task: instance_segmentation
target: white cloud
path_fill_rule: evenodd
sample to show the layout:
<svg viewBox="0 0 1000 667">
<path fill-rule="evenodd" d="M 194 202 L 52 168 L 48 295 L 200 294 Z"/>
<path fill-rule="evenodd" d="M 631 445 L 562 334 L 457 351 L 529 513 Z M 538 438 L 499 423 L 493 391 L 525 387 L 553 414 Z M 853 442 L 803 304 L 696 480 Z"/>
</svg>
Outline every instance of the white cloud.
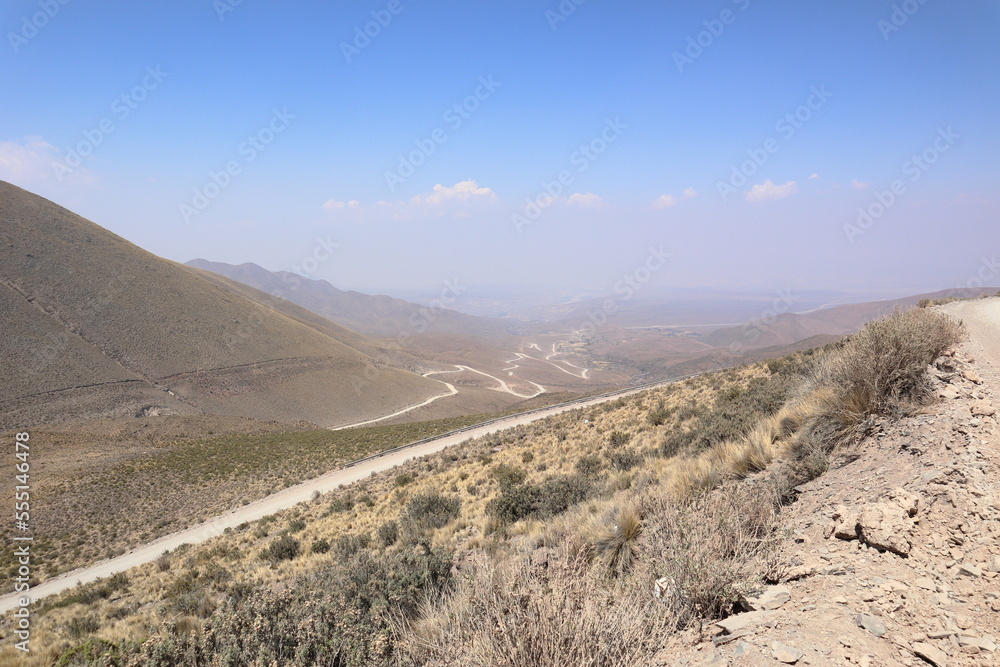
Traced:
<svg viewBox="0 0 1000 667">
<path fill-rule="evenodd" d="M 746 195 L 746 201 L 756 203 L 781 199 L 789 196 L 797 192 L 798 188 L 796 181 L 790 181 L 782 185 L 775 185 L 769 178 L 761 184 L 756 184 L 752 188 Z"/>
<path fill-rule="evenodd" d="M 809 177 L 810 180 L 815 180 L 819 178 L 819 177 L 818 173 L 812 173 Z"/>
<path fill-rule="evenodd" d="M 602 198 L 596 194 L 590 193 L 580 194 L 582 193 L 573 193 L 567 200 L 567 205 L 577 205 L 583 207 L 597 207 L 601 206 L 605 203 Z"/>
<path fill-rule="evenodd" d="M 678 202 L 698 196 L 694 188 L 688 187 L 683 190 L 680 199 L 670 194 L 663 194 L 656 198 L 651 204 L 651 208 L 656 209 L 663 209 L 675 206 Z"/>
<path fill-rule="evenodd" d="M 651 205 L 653 209 L 662 209 L 672 207 L 678 202 L 674 196 L 667 194 L 663 194 L 656 198 Z"/>
<path fill-rule="evenodd" d="M 417 195 L 411 199 L 411 203 L 440 204 L 451 201 L 467 201 L 477 199 L 484 201 L 496 201 L 496 196 L 490 187 L 480 187 L 475 180 L 470 179 L 457 183 L 452 187 L 447 187 L 440 184 L 435 185 L 431 192 Z"/>
<path fill-rule="evenodd" d="M 336 214 L 353 214 L 348 217 L 361 221 L 373 221 L 389 219 L 400 220 L 410 220 L 422 217 L 437 216 L 468 217 L 473 206 L 494 204 L 498 199 L 491 188 L 479 186 L 476 181 L 470 179 L 451 186 L 435 185 L 431 191 L 418 194 L 405 201 L 378 201 L 373 204 L 363 204 L 357 200 L 341 201 L 329 198 L 323 205 L 323 209 Z"/>
<path fill-rule="evenodd" d="M 0 179 L 31 190 L 46 186 L 89 185 L 96 183 L 94 173 L 82 166 L 71 169 L 61 162 L 58 149 L 39 137 L 31 136 L 23 139 L 19 142 L 0 141 Z"/>
<path fill-rule="evenodd" d="M 360 202 L 356 200 L 353 200 L 346 202 L 329 199 L 323 205 L 324 210 L 335 210 L 347 208 L 356 208 L 360 206 Z"/>
<path fill-rule="evenodd" d="M 870 186 L 872 183 L 866 183 L 861 181 L 857 179 L 853 179 L 851 182 L 852 187 L 856 189 L 864 189 Z"/>
</svg>

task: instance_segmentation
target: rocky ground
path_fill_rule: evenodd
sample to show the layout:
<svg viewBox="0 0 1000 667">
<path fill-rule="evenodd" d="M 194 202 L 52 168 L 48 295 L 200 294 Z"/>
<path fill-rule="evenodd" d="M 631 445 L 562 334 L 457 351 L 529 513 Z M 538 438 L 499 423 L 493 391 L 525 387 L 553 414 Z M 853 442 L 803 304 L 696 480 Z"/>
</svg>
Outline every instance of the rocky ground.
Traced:
<svg viewBox="0 0 1000 667">
<path fill-rule="evenodd" d="M 973 356 L 986 351 L 970 342 L 952 356 L 940 358 L 930 372 L 939 401 L 917 415 L 893 422 L 876 421 L 870 435 L 852 452 L 843 452 L 828 473 L 801 487 L 798 500 L 785 511 L 789 534 L 782 551 L 787 567 L 781 582 L 746 604 L 753 610 L 734 615 L 698 633 L 690 632 L 660 654 L 662 665 L 762 666 L 766 665 L 963 666 L 1000 665 L 1000 437 L 995 389 L 1000 387 L 1000 367 Z"/>
</svg>

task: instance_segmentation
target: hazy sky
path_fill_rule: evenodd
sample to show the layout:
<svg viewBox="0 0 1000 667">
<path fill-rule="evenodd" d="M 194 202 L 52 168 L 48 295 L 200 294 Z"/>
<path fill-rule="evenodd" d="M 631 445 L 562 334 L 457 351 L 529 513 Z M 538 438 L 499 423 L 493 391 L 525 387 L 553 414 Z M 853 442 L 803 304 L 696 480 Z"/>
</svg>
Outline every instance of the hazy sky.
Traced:
<svg viewBox="0 0 1000 667">
<path fill-rule="evenodd" d="M 100 1 L 8 0 L 0 6 L 0 178 L 46 196 L 159 255 L 182 262 L 196 257 L 298 271 L 347 287 L 375 290 L 443 287 L 451 279 L 471 291 L 502 283 L 610 290 L 626 276 L 648 285 L 763 289 L 937 289 L 967 284 L 979 274 L 996 285 L 1000 204 L 1000 5 L 991 1 L 751 0 L 609 2 L 605 0 L 300 2 L 245 0 Z"/>
</svg>

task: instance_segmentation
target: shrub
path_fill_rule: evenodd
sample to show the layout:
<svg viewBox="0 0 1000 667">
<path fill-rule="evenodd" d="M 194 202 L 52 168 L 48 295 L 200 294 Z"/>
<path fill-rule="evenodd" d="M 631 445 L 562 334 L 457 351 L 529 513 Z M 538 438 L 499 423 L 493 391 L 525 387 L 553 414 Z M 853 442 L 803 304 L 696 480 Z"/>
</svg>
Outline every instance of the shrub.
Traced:
<svg viewBox="0 0 1000 667">
<path fill-rule="evenodd" d="M 539 516 L 543 518 L 554 516 L 563 512 L 573 505 L 588 499 L 594 490 L 594 485 L 590 480 L 578 475 L 563 475 L 549 478 L 540 485 L 540 493 L 541 499 L 538 509 Z"/>
<path fill-rule="evenodd" d="M 154 562 L 157 567 L 159 571 L 164 572 L 169 570 L 171 566 L 171 560 L 169 551 L 165 551 L 155 558 Z"/>
<path fill-rule="evenodd" d="M 962 326 L 947 316 L 925 309 L 913 309 L 908 311 L 897 311 L 882 319 L 870 322 L 849 340 L 820 373 L 821 382 L 832 389 L 834 401 L 828 407 L 849 423 L 856 422 L 870 414 L 897 415 L 905 411 L 907 405 L 920 402 L 926 394 L 926 366 L 942 353 L 961 341 L 963 334 Z"/>
<path fill-rule="evenodd" d="M 343 496 L 339 496 L 333 499 L 330 504 L 328 510 L 331 513 L 342 513 L 351 510 L 355 504 L 354 498 L 348 494 Z"/>
<path fill-rule="evenodd" d="M 78 665 L 121 665 L 121 650 L 117 645 L 109 641 L 97 638 L 92 638 L 64 652 L 55 663 L 55 667 L 70 667 Z"/>
<path fill-rule="evenodd" d="M 395 477 L 395 485 L 398 487 L 402 487 L 407 485 L 415 481 L 416 477 L 414 473 L 407 472 L 405 473 L 401 473 Z"/>
<path fill-rule="evenodd" d="M 524 451 L 526 452 L 522 452 L 521 459 L 523 463 L 530 463 L 534 460 L 535 456 L 533 452 L 529 451 Z"/>
<path fill-rule="evenodd" d="M 92 615 L 85 615 L 75 617 L 68 622 L 67 629 L 70 636 L 75 639 L 81 639 L 86 636 L 95 633 L 100 627 L 100 623 L 96 616 Z"/>
<path fill-rule="evenodd" d="M 631 434 L 615 430 L 609 435 L 609 445 L 613 447 L 618 447 L 628 443 L 631 437 Z"/>
<path fill-rule="evenodd" d="M 631 451 L 615 451 L 609 457 L 609 461 L 612 468 L 619 471 L 628 471 L 640 464 L 643 457 L 636 453 Z"/>
<path fill-rule="evenodd" d="M 526 473 L 523 469 L 505 464 L 501 464 L 493 467 L 492 474 L 497 481 L 501 489 L 505 489 L 520 484 L 524 482 L 526 478 Z"/>
<path fill-rule="evenodd" d="M 457 498 L 449 498 L 436 491 L 429 491 L 415 496 L 409 501 L 404 511 L 404 515 L 408 523 L 420 530 L 436 529 L 442 527 L 457 517 L 460 511 L 461 501 Z"/>
<path fill-rule="evenodd" d="M 289 524 L 289 532 L 298 532 L 305 529 L 306 525 L 305 521 L 301 518 L 297 518 L 292 520 Z"/>
<path fill-rule="evenodd" d="M 648 413 L 647 414 L 647 421 L 654 426 L 662 426 L 672 416 L 673 412 L 671 409 L 665 407 L 662 401 L 660 401 L 657 406 Z"/>
<path fill-rule="evenodd" d="M 370 543 L 371 539 L 368 534 L 360 534 L 358 535 L 344 535 L 339 537 L 333 546 L 333 548 L 339 560 L 345 560 L 367 548 Z"/>
<path fill-rule="evenodd" d="M 675 456 L 687 450 L 694 439 L 695 435 L 693 431 L 676 429 L 667 434 L 660 446 L 660 451 L 661 455 L 667 458 Z"/>
<path fill-rule="evenodd" d="M 300 552 L 300 543 L 288 534 L 283 534 L 271 543 L 261 554 L 262 559 L 274 562 L 279 562 L 283 560 L 290 560 L 296 558 Z"/>
<path fill-rule="evenodd" d="M 627 582 L 608 593 L 600 577 L 586 571 L 582 564 L 559 554 L 559 566 L 542 573 L 523 560 L 474 563 L 471 577 L 464 578 L 461 589 L 430 608 L 418 634 L 406 635 L 405 654 L 413 664 L 486 665 L 528 665 L 540 667 L 559 667 L 583 665 L 616 667 L 651 663 L 649 659 L 662 645 L 663 639 L 674 623 L 662 605 L 650 595 L 648 581 Z"/>
<path fill-rule="evenodd" d="M 780 523 L 778 498 L 771 486 L 763 482 L 754 484 L 736 483 L 725 485 L 713 493 L 697 495 L 688 501 L 678 503 L 676 498 L 663 494 L 648 499 L 644 514 L 647 518 L 642 547 L 658 555 L 651 578 L 667 582 L 667 588 L 661 592 L 663 600 L 681 627 L 698 623 L 700 619 L 721 617 L 731 613 L 735 604 L 764 578 L 776 578 L 779 559 Z"/>
<path fill-rule="evenodd" d="M 399 531 L 397 522 L 391 520 L 382 524 L 377 530 L 377 537 L 380 543 L 385 547 L 391 546 L 397 542 Z"/>
<path fill-rule="evenodd" d="M 580 474 L 586 477 L 596 477 L 600 472 L 603 466 L 600 458 L 596 456 L 583 456 L 575 463 L 575 470 Z"/>
<path fill-rule="evenodd" d="M 485 509 L 486 514 L 503 524 L 510 524 L 527 517 L 538 511 L 541 501 L 541 492 L 538 487 L 531 485 L 518 485 L 502 490 L 500 494 L 488 502 Z"/>
<path fill-rule="evenodd" d="M 324 538 L 320 538 L 313 542 L 310 548 L 311 553 L 316 554 L 324 554 L 330 551 L 330 545 L 328 541 Z"/>
</svg>

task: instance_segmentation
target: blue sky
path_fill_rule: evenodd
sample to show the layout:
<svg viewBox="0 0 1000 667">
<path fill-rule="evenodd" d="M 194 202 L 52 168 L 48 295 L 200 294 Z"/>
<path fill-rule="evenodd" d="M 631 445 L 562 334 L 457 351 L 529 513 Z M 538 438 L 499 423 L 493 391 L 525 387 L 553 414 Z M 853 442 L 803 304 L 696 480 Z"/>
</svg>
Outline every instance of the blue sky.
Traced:
<svg viewBox="0 0 1000 667">
<path fill-rule="evenodd" d="M 938 289 L 968 284 L 999 249 L 1000 5 L 984 1 L 876 1 L 548 2 L 269 2 L 253 0 L 100 3 L 8 0 L 0 10 L 0 176 L 76 211 L 154 253 L 182 262 L 195 257 L 302 272 L 344 286 L 376 291 L 435 288 L 452 278 L 474 290 L 504 284 L 609 291 L 657 248 L 671 256 L 648 282 L 658 288 L 908 290 Z"/>
</svg>

